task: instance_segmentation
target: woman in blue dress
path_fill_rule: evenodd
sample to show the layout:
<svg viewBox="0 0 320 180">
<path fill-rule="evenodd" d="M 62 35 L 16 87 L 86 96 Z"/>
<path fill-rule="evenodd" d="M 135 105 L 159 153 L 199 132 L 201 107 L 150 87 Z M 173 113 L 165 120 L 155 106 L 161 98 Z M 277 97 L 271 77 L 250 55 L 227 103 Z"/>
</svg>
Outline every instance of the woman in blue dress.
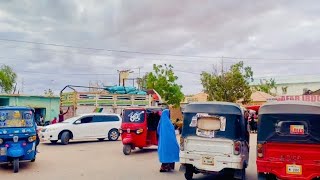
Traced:
<svg viewBox="0 0 320 180">
<path fill-rule="evenodd" d="M 160 170 L 160 172 L 168 172 L 175 169 L 174 168 L 175 162 L 179 162 L 179 147 L 176 136 L 174 127 L 170 119 L 170 111 L 167 109 L 162 112 L 157 132 L 158 132 L 158 154 L 159 160 L 162 164 Z"/>
</svg>

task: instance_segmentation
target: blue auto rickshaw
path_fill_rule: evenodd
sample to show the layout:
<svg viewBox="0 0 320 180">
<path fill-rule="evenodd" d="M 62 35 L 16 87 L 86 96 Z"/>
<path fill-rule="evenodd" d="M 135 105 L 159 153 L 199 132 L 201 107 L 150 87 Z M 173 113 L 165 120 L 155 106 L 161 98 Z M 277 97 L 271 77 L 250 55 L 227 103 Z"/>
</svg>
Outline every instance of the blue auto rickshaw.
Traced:
<svg viewBox="0 0 320 180">
<path fill-rule="evenodd" d="M 19 170 L 19 162 L 35 162 L 37 152 L 36 148 L 39 142 L 37 137 L 36 124 L 34 116 L 34 109 L 27 107 L 0 107 L 0 164 L 12 164 L 14 173 L 17 173 Z"/>
</svg>

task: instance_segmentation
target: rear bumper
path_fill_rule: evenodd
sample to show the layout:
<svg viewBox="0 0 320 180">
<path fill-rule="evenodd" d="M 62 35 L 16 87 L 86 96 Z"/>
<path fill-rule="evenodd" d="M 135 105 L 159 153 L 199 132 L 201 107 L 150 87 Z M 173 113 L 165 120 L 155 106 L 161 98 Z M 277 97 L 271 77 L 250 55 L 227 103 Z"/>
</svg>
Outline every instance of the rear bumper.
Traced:
<svg viewBox="0 0 320 180">
<path fill-rule="evenodd" d="M 318 177 L 320 177 L 320 164 L 303 164 L 302 167 L 302 175 L 290 175 L 286 174 L 286 167 L 287 163 L 283 162 L 274 162 L 261 160 L 257 160 L 257 169 L 258 173 L 267 173 L 272 174 L 276 176 L 281 179 L 295 180 L 312 179 Z"/>
<path fill-rule="evenodd" d="M 233 155 L 230 157 L 220 156 L 216 155 L 202 154 L 188 153 L 181 151 L 180 154 L 180 163 L 183 164 L 190 164 L 194 166 L 198 169 L 203 171 L 212 172 L 219 172 L 226 168 L 235 169 L 242 169 L 244 164 L 245 160 L 242 155 L 237 156 Z M 210 156 L 214 158 L 214 165 L 204 165 L 202 162 L 202 157 L 205 156 Z"/>
</svg>

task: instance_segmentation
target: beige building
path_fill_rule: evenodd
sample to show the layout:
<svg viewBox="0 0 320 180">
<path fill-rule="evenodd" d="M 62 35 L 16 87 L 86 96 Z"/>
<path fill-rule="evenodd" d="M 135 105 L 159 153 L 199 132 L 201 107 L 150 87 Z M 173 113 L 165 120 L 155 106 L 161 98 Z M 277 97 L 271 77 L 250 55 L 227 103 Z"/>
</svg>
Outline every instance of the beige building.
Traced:
<svg viewBox="0 0 320 180">
<path fill-rule="evenodd" d="M 183 103 L 198 102 L 206 102 L 208 97 L 208 94 L 207 94 L 203 92 L 193 95 L 186 96 L 183 102 Z"/>
</svg>

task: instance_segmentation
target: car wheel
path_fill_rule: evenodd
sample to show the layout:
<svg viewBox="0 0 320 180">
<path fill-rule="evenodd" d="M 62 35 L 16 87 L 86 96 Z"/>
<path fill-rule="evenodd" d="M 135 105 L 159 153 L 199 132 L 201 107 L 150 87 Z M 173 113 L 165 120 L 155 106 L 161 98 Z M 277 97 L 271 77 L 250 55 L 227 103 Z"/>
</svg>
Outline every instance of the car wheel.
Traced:
<svg viewBox="0 0 320 180">
<path fill-rule="evenodd" d="M 19 171 L 19 158 L 15 158 L 13 161 L 13 171 L 14 173 L 18 173 Z"/>
<path fill-rule="evenodd" d="M 31 160 L 31 162 L 35 162 L 36 160 L 36 158 L 35 158 Z"/>
<path fill-rule="evenodd" d="M 113 129 L 109 131 L 108 135 L 108 139 L 112 141 L 117 141 L 119 137 L 119 133 L 117 129 Z"/>
<path fill-rule="evenodd" d="M 57 140 L 51 140 L 49 141 L 53 144 L 56 144 L 57 142 Z"/>
<path fill-rule="evenodd" d="M 98 138 L 99 141 L 104 141 L 106 139 L 104 138 Z"/>
<path fill-rule="evenodd" d="M 125 155 L 129 155 L 130 154 L 132 149 L 131 145 L 124 145 L 123 148 L 123 152 Z"/>
<path fill-rule="evenodd" d="M 185 174 L 185 179 L 188 180 L 192 180 L 193 179 L 194 167 L 191 165 L 186 165 L 186 170 L 184 176 Z"/>
<path fill-rule="evenodd" d="M 70 133 L 68 132 L 63 132 L 61 136 L 61 142 L 63 145 L 67 145 L 69 143 L 70 137 Z"/>
</svg>

